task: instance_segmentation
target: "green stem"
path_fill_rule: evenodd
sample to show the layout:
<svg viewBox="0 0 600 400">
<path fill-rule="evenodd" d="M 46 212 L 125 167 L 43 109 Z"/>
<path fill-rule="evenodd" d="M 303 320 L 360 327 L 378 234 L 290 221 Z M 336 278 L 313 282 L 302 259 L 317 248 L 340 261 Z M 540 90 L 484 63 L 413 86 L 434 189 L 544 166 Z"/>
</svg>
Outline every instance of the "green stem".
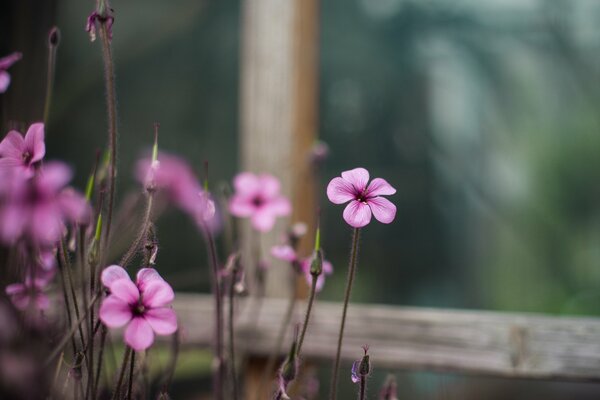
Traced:
<svg viewBox="0 0 600 400">
<path fill-rule="evenodd" d="M 356 265 L 359 241 L 360 228 L 355 228 L 353 232 L 351 253 L 350 257 L 348 273 L 344 299 L 342 317 L 338 339 L 336 356 L 333 369 L 329 400 L 337 400 L 337 385 L 339 373 L 339 368 L 341 351 L 344 333 L 347 310 L 349 302 L 356 269 Z"/>
<path fill-rule="evenodd" d="M 311 275 L 312 278 L 311 283 L 310 293 L 304 320 L 298 344 L 297 352 L 298 356 L 300 356 L 303 343 L 304 339 L 307 329 L 314 301 L 316 294 L 316 287 L 318 276 Z"/>
</svg>

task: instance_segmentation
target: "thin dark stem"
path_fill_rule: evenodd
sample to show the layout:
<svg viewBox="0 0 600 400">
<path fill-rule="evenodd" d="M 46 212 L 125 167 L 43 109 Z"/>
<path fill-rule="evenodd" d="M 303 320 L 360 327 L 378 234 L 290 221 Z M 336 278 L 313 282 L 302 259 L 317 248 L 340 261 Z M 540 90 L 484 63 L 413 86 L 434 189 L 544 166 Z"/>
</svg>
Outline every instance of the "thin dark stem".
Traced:
<svg viewBox="0 0 600 400">
<path fill-rule="evenodd" d="M 359 389 L 359 400 L 365 400 L 366 390 L 366 378 L 365 376 L 361 376 L 360 378 Z"/>
<path fill-rule="evenodd" d="M 230 277 L 229 294 L 228 330 L 229 342 L 230 359 L 229 359 L 231 375 L 231 380 L 233 400 L 238 400 L 238 393 L 236 371 L 235 357 L 234 328 L 234 298 L 235 292 L 236 274 L 237 270 L 234 266 Z"/>
<path fill-rule="evenodd" d="M 312 308 L 316 294 L 316 288 L 318 277 L 319 276 L 311 275 L 312 280 L 311 281 L 311 286 L 310 291 L 309 298 L 306 311 L 301 333 L 299 339 L 297 350 L 298 357 L 300 356 L 303 343 L 304 339 L 307 329 Z"/>
<path fill-rule="evenodd" d="M 100 340 L 100 345 L 95 377 L 93 382 L 92 399 L 97 399 L 97 393 L 100 379 L 100 375 L 102 368 L 103 359 L 105 343 L 107 334 L 107 330 L 106 326 L 102 325 L 102 328 Z"/>
<path fill-rule="evenodd" d="M 58 264 L 60 273 L 61 281 L 61 285 L 65 306 L 67 317 L 67 322 L 70 328 L 72 323 L 71 307 L 67 291 L 66 279 L 64 271 L 64 267 L 59 256 L 58 258 Z M 73 353 L 73 357 L 77 353 L 77 349 L 76 342 L 74 336 L 70 336 L 70 340 L 72 341 Z"/>
<path fill-rule="evenodd" d="M 351 253 L 350 257 L 347 280 L 344 299 L 342 317 L 338 339 L 336 356 L 333 369 L 329 400 L 337 400 L 337 385 L 339 373 L 339 368 L 341 351 L 344 333 L 347 310 L 349 302 L 356 269 L 356 265 L 359 241 L 360 228 L 355 228 L 353 232 Z"/>
<path fill-rule="evenodd" d="M 292 289 L 290 291 L 290 295 L 287 308 L 279 330 L 275 345 L 267 361 L 267 363 L 262 375 L 260 383 L 255 398 L 259 400 L 264 392 L 265 384 L 269 381 L 269 377 L 274 369 L 277 358 L 281 352 L 285 333 L 291 321 L 293 313 L 297 300 L 298 292 L 297 294 L 296 276 L 292 269 L 291 283 Z"/>
<path fill-rule="evenodd" d="M 61 261 L 63 268 L 66 273 L 67 278 L 72 298 L 75 316 L 79 321 L 80 317 L 79 307 L 75 290 L 73 278 L 71 272 L 71 267 L 65 245 L 62 239 L 59 244 L 59 258 Z M 81 338 L 82 348 L 85 344 L 85 337 L 83 333 L 83 329 L 79 323 L 78 325 L 79 333 Z"/>
<path fill-rule="evenodd" d="M 147 232 L 151 222 L 151 218 L 153 205 L 153 192 L 149 192 L 147 196 L 146 208 L 142 223 L 142 226 L 139 233 L 137 237 L 125 254 L 122 258 L 119 265 L 125 268 L 129 263 L 139 249 L 143 242 L 145 237 L 147 236 Z"/>
<path fill-rule="evenodd" d="M 121 367 L 119 376 L 115 387 L 113 393 L 112 400 L 116 400 L 119 398 L 120 392 L 124 377 L 127 366 L 128 361 L 130 358 L 130 354 L 132 351 L 131 347 L 127 346 L 124 355 Z"/>
<path fill-rule="evenodd" d="M 102 52 L 104 68 L 108 124 L 108 141 L 110 157 L 109 186 L 108 206 L 106 217 L 106 228 L 104 234 L 104 240 L 105 246 L 108 246 L 110 234 L 114 204 L 116 181 L 117 147 L 117 119 L 116 98 L 114 66 L 109 31 L 106 20 L 100 20 L 99 32 L 102 45 Z"/>
<path fill-rule="evenodd" d="M 47 70 L 46 90 L 45 97 L 43 118 L 44 124 L 47 124 L 49 115 L 52 97 L 53 88 L 54 84 L 55 70 L 57 49 L 57 45 L 50 44 L 49 48 Z"/>
<path fill-rule="evenodd" d="M 215 310 L 215 355 L 217 359 L 217 370 L 214 377 L 215 400 L 223 400 L 223 384 L 225 376 L 223 349 L 223 310 L 219 267 L 217 259 L 216 249 L 214 239 L 208 227 L 205 231 L 208 247 L 210 261 L 212 269 L 212 280 Z"/>
<path fill-rule="evenodd" d="M 133 382 L 134 375 L 135 357 L 135 351 L 132 351 L 131 354 L 130 368 L 129 379 L 127 396 L 127 400 L 131 400 L 132 396 Z"/>
</svg>

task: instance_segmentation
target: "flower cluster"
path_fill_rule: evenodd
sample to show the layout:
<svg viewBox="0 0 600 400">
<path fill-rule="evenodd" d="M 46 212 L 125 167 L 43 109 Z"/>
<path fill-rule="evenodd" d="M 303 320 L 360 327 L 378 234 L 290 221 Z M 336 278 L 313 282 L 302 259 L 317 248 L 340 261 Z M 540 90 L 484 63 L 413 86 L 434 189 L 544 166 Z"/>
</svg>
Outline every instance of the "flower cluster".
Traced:
<svg viewBox="0 0 600 400">
<path fill-rule="evenodd" d="M 99 316 L 103 323 L 110 328 L 119 328 L 127 325 L 124 335 L 125 343 L 135 350 L 144 350 L 151 346 L 154 341 L 154 335 L 171 335 L 177 330 L 177 321 L 175 313 L 170 306 L 174 298 L 174 293 L 171 287 L 158 273 L 154 268 L 143 268 L 138 271 L 135 284 L 130 278 L 126 271 L 118 265 L 113 265 L 104 269 L 101 278 L 103 284 L 111 293 L 102 303 Z"/>
</svg>

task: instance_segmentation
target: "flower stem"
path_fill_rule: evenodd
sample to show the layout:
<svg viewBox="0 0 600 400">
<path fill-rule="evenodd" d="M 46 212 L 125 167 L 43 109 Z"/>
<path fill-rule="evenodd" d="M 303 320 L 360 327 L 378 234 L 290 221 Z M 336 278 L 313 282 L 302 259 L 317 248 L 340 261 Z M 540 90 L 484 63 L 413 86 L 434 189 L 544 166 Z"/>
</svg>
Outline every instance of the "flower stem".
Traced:
<svg viewBox="0 0 600 400">
<path fill-rule="evenodd" d="M 44 106 L 43 120 L 45 125 L 47 125 L 50 110 L 55 74 L 56 57 L 58 45 L 58 41 L 57 39 L 59 34 L 56 27 L 51 30 L 49 43 L 48 54 L 47 74 L 46 87 Z"/>
<path fill-rule="evenodd" d="M 116 178 L 117 146 L 117 121 L 116 98 L 114 67 L 109 31 L 106 20 L 100 20 L 99 30 L 102 46 L 102 52 L 104 68 L 104 77 L 105 81 L 108 125 L 108 139 L 110 159 L 109 188 L 108 205 L 106 217 L 106 229 L 104 235 L 104 240 L 105 246 L 108 246 L 114 205 Z"/>
<path fill-rule="evenodd" d="M 120 391 L 123 381 L 129 358 L 130 360 L 130 355 L 132 351 L 131 347 L 127 346 L 126 346 L 118 380 L 113 392 L 112 400 L 116 400 L 119 399 Z"/>
<path fill-rule="evenodd" d="M 255 397 L 257 399 L 262 398 L 265 386 L 272 371 L 275 365 L 277 357 L 281 352 L 284 337 L 292 318 L 293 313 L 297 300 L 298 292 L 297 294 L 296 276 L 292 269 L 289 270 L 292 272 L 290 280 L 292 288 L 290 291 L 290 295 L 285 315 L 279 330 L 275 345 L 267 361 L 267 363 L 262 375 L 258 391 Z"/>
<path fill-rule="evenodd" d="M 359 242 L 360 228 L 355 228 L 353 232 L 351 252 L 346 286 L 343 307 L 342 317 L 338 339 L 336 356 L 333 369 L 329 400 L 336 400 L 337 396 L 337 386 L 339 371 L 340 358 L 344 332 L 346 316 L 356 269 L 358 248 Z"/>
<path fill-rule="evenodd" d="M 146 238 L 148 229 L 151 223 L 151 219 L 153 204 L 153 199 L 154 197 L 153 192 L 148 192 L 147 199 L 146 208 L 142 223 L 142 226 L 139 233 L 137 237 L 120 261 L 119 265 L 126 268 L 129 263 L 132 259 L 140 247 L 145 238 Z"/>
<path fill-rule="evenodd" d="M 307 329 L 312 308 L 316 294 L 316 286 L 318 277 L 314 275 L 311 275 L 312 280 L 311 281 L 311 286 L 310 291 L 309 298 L 306 311 L 301 333 L 299 339 L 297 351 L 298 356 L 300 356 L 303 343 L 304 339 Z"/>
<path fill-rule="evenodd" d="M 135 351 L 132 351 L 131 353 L 130 368 L 129 379 L 127 396 L 127 400 L 131 400 L 132 396 L 133 382 L 134 375 L 135 357 Z"/>
<path fill-rule="evenodd" d="M 213 378 L 215 400 L 223 400 L 223 384 L 225 376 L 223 349 L 223 309 L 219 268 L 217 258 L 215 243 L 210 229 L 206 228 L 205 231 L 208 247 L 210 261 L 212 268 L 212 280 L 215 310 L 215 354 L 217 361 L 217 369 Z"/>
<path fill-rule="evenodd" d="M 360 378 L 359 389 L 359 400 L 365 400 L 366 390 L 366 378 L 365 376 L 361 376 Z"/>
<path fill-rule="evenodd" d="M 234 307 L 235 287 L 237 275 L 237 269 L 235 266 L 230 277 L 229 293 L 228 328 L 230 359 L 229 359 L 231 375 L 231 383 L 233 400 L 238 400 L 238 393 L 236 371 L 235 357 L 234 328 Z"/>
<path fill-rule="evenodd" d="M 105 325 L 101 325 L 101 333 L 99 351 L 95 377 L 93 381 L 92 395 L 92 399 L 97 399 L 97 394 L 100 378 L 100 372 L 101 374 L 103 360 L 105 343 L 106 342 L 106 338 L 108 331 Z"/>
</svg>

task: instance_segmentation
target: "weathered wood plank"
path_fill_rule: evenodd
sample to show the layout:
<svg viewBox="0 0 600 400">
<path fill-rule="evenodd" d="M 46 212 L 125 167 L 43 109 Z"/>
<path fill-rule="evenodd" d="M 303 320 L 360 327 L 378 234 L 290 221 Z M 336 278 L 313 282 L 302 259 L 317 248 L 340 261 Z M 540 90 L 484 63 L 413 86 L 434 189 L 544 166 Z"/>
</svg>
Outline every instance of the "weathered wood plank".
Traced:
<svg viewBox="0 0 600 400">
<path fill-rule="evenodd" d="M 369 344 L 372 362 L 379 367 L 435 370 L 520 378 L 600 381 L 600 319 L 591 318 L 542 316 L 534 314 L 447 310 L 370 305 L 352 304 L 349 310 L 342 358 L 348 362 L 360 357 L 362 345 Z M 241 301 L 238 307 L 237 340 L 240 349 L 251 355 L 267 355 L 271 350 L 287 303 L 282 299 L 264 299 L 259 316 L 249 311 L 254 307 L 251 301 Z M 318 302 L 307 334 L 303 352 L 304 358 L 331 358 L 334 354 L 341 308 L 340 303 Z M 175 304 L 184 332 L 185 341 L 191 345 L 205 345 L 211 340 L 212 304 L 209 296 L 178 294 Z M 296 310 L 295 321 L 300 322 L 304 311 L 304 303 L 300 303 Z"/>
</svg>

